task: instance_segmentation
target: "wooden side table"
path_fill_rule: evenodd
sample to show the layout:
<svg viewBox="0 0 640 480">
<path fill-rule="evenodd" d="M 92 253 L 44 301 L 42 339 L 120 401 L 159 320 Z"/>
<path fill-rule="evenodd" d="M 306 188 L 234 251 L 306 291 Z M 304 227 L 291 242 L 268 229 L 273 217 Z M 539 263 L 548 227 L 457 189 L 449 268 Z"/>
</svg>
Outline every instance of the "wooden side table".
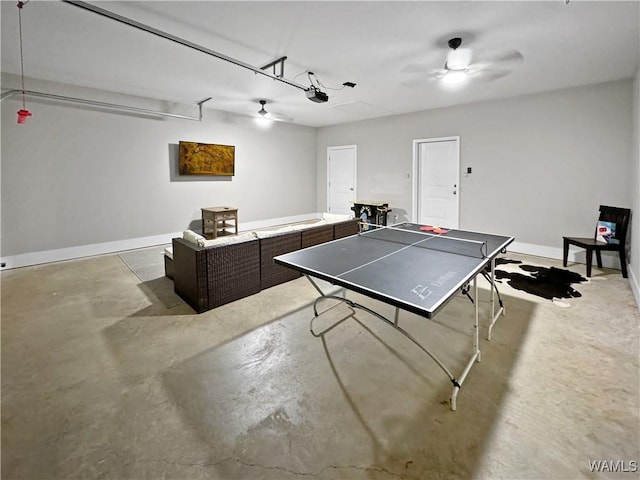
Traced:
<svg viewBox="0 0 640 480">
<path fill-rule="evenodd" d="M 206 208 L 201 208 L 202 216 L 202 231 L 204 236 L 210 235 L 212 239 L 214 239 L 222 235 L 238 234 L 238 219 L 237 208 L 229 207 L 208 207 Z M 235 233 L 228 232 L 226 228 L 235 228 Z M 232 221 L 234 223 L 228 223 Z"/>
</svg>

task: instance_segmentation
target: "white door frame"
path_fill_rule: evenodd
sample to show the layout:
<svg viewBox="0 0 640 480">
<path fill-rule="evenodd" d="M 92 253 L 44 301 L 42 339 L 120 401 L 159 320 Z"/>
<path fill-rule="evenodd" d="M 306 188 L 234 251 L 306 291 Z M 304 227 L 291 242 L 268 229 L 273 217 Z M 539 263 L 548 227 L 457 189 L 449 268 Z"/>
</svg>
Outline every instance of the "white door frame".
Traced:
<svg viewBox="0 0 640 480">
<path fill-rule="evenodd" d="M 412 174 L 413 178 L 412 187 L 412 214 L 411 216 L 413 224 L 418 222 L 418 210 L 419 184 L 418 168 L 419 152 L 419 144 L 424 143 L 431 143 L 449 141 L 456 141 L 456 154 L 458 166 L 458 171 L 459 172 L 460 158 L 460 136 L 452 136 L 448 137 L 429 138 L 413 140 L 413 151 Z M 458 216 L 459 218 L 460 198 L 460 174 L 458 173 L 457 186 L 457 204 Z"/>
<path fill-rule="evenodd" d="M 357 175 L 357 145 L 343 145 L 341 146 L 333 146 L 327 147 L 326 166 L 326 211 L 329 212 L 330 193 L 329 195 L 330 187 L 330 153 L 335 150 L 350 149 L 354 149 L 354 162 L 353 185 L 353 199 L 355 202 L 357 187 L 356 183 Z"/>
</svg>

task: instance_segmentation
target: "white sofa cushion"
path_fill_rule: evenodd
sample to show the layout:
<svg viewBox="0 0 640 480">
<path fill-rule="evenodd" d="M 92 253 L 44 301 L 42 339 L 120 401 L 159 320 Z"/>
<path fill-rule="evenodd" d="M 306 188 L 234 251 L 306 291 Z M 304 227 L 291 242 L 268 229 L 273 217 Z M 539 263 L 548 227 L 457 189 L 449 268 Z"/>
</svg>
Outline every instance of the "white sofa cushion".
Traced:
<svg viewBox="0 0 640 480">
<path fill-rule="evenodd" d="M 197 234 L 197 233 L 190 230 L 185 230 L 183 233 L 183 239 L 192 243 L 196 245 L 203 246 L 203 244 L 206 239 L 204 236 Z"/>
<path fill-rule="evenodd" d="M 271 237 L 285 233 L 290 233 L 288 232 L 297 231 L 295 227 L 291 225 L 286 226 L 272 230 L 258 230 L 254 232 L 257 238 L 267 238 Z"/>
<path fill-rule="evenodd" d="M 308 229 L 320 226 L 326 225 L 330 223 L 325 220 L 322 219 L 312 223 L 305 223 L 295 224 L 292 226 L 294 230 L 301 230 Z"/>
<path fill-rule="evenodd" d="M 322 220 L 324 220 L 329 223 L 335 223 L 348 220 L 355 218 L 353 215 L 345 214 L 338 214 L 326 213 L 326 212 L 322 214 Z"/>
<path fill-rule="evenodd" d="M 247 232 L 236 235 L 231 235 L 223 236 L 208 240 L 204 240 L 201 246 L 206 247 L 227 245 L 245 242 L 250 240 L 254 240 L 257 238 L 254 232 Z"/>
</svg>

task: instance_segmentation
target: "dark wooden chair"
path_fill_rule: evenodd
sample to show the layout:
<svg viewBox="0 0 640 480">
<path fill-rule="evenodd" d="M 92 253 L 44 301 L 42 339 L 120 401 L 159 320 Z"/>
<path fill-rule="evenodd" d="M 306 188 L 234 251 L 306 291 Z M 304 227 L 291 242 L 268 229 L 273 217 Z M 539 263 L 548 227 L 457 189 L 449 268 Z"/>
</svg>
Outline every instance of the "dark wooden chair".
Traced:
<svg viewBox="0 0 640 480">
<path fill-rule="evenodd" d="M 563 237 L 564 242 L 563 249 L 563 264 L 566 268 L 569 248 L 570 244 L 581 248 L 586 249 L 586 276 L 591 277 L 592 261 L 592 256 L 594 251 L 596 254 L 597 264 L 598 268 L 602 268 L 601 251 L 618 251 L 621 264 L 622 277 L 627 278 L 626 245 L 627 232 L 631 214 L 631 210 L 629 209 L 601 205 L 599 209 L 600 213 L 598 222 L 609 222 L 615 224 L 615 243 L 609 243 L 597 240 L 598 232 L 598 225 L 593 237 L 586 238 L 582 237 Z"/>
</svg>

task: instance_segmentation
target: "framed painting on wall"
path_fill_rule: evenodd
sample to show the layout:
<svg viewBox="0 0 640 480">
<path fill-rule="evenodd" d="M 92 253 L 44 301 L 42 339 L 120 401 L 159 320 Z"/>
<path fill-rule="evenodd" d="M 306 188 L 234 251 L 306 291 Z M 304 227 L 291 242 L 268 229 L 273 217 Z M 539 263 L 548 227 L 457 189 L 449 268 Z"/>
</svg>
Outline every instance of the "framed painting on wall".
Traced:
<svg viewBox="0 0 640 480">
<path fill-rule="evenodd" d="M 235 146 L 179 141 L 179 175 L 233 176 L 235 164 Z"/>
</svg>

